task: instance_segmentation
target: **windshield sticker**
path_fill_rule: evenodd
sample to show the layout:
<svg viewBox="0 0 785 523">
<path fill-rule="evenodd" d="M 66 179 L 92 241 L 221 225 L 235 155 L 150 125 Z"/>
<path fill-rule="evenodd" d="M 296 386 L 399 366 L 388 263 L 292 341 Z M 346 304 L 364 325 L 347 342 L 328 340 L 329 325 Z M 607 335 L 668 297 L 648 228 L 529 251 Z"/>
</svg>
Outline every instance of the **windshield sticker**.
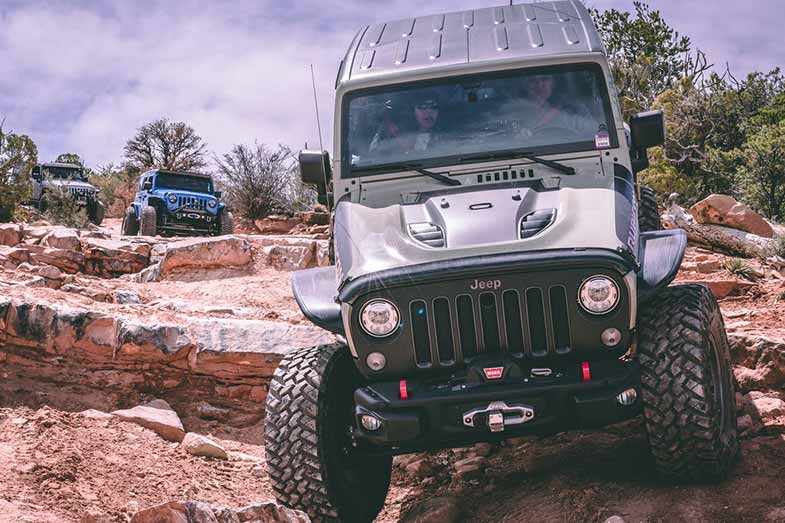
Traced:
<svg viewBox="0 0 785 523">
<path fill-rule="evenodd" d="M 595 145 L 597 149 L 604 148 L 608 148 L 611 146 L 609 133 L 603 131 L 595 134 Z"/>
</svg>

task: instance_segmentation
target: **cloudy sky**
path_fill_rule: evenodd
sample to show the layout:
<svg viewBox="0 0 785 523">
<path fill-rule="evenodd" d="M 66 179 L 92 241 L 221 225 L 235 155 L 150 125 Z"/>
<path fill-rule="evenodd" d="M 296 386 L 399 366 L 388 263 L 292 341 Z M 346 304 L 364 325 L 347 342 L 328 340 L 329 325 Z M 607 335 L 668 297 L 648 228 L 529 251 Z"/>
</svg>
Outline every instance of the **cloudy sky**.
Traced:
<svg viewBox="0 0 785 523">
<path fill-rule="evenodd" d="M 223 153 L 236 143 L 282 143 L 299 149 L 304 143 L 318 144 L 308 64 L 314 63 L 326 147 L 331 141 L 333 86 L 337 65 L 356 30 L 365 24 L 415 15 L 501 5 L 504 0 L 208 0 L 0 0 L 0 118 L 5 118 L 5 128 L 30 135 L 38 145 L 41 159 L 49 161 L 61 152 L 79 152 L 90 167 L 121 159 L 124 143 L 140 125 L 162 116 L 190 123 L 204 139 L 212 152 Z M 718 65 L 727 61 L 737 74 L 785 65 L 785 47 L 781 25 L 785 17 L 785 0 L 712 0 L 649 0 L 673 27 L 685 34 Z M 632 0 L 585 0 L 590 7 L 632 10 Z"/>
</svg>

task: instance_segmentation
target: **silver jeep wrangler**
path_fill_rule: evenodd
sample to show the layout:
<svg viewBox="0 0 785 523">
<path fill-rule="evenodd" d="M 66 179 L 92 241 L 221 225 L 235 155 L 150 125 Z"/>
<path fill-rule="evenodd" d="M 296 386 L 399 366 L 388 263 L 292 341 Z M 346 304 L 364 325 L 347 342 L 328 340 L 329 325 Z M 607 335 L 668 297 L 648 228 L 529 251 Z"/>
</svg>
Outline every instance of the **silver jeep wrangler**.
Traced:
<svg viewBox="0 0 785 523">
<path fill-rule="evenodd" d="M 659 110 L 637 114 L 625 125 L 602 43 L 586 9 L 577 1 L 556 1 L 457 12 L 366 26 L 358 32 L 338 70 L 333 163 L 325 151 L 300 152 L 302 180 L 316 185 L 322 201 L 333 207 L 334 266 L 293 273 L 293 293 L 306 318 L 337 335 L 337 343 L 301 349 L 284 357 L 270 386 L 266 410 L 265 445 L 271 480 L 280 502 L 305 511 L 316 521 L 372 521 L 382 507 L 390 483 L 392 455 L 607 425 L 642 415 L 656 471 L 677 480 L 718 480 L 727 474 L 738 452 L 734 390 L 726 333 L 716 300 L 705 286 L 672 285 L 687 243 L 683 230 L 660 230 L 655 196 L 638 183 L 638 172 L 647 167 L 647 149 L 664 141 L 663 115 Z"/>
<path fill-rule="evenodd" d="M 38 208 L 41 212 L 45 212 L 49 205 L 48 193 L 54 190 L 67 191 L 72 196 L 79 206 L 86 208 L 89 220 L 96 225 L 101 225 L 105 214 L 105 208 L 103 204 L 98 198 L 99 189 L 87 181 L 87 177 L 83 167 L 77 164 L 57 163 L 46 163 L 34 166 L 31 171 L 32 195 L 30 203 Z"/>
</svg>

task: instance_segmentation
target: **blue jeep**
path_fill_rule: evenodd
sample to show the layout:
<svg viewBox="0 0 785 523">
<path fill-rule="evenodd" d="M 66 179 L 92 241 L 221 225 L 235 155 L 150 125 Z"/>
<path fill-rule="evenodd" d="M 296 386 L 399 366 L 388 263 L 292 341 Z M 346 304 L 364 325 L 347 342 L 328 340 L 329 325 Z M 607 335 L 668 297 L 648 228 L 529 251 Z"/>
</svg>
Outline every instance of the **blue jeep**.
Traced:
<svg viewBox="0 0 785 523">
<path fill-rule="evenodd" d="M 220 202 L 221 193 L 215 190 L 213 179 L 210 175 L 187 172 L 176 172 L 157 169 L 146 172 L 141 175 L 135 199 L 126 211 L 122 226 L 122 235 L 154 236 L 158 234 L 167 235 L 224 235 L 233 233 L 233 217 L 224 204 Z"/>
</svg>

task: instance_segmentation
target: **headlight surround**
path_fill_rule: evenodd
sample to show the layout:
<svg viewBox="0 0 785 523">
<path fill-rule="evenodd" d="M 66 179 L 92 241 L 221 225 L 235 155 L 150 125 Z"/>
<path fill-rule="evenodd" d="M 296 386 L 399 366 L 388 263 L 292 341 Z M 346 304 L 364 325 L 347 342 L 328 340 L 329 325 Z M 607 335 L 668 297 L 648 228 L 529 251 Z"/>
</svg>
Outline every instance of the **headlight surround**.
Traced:
<svg viewBox="0 0 785 523">
<path fill-rule="evenodd" d="M 364 305 L 360 312 L 360 324 L 364 331 L 371 336 L 380 338 L 391 335 L 397 328 L 399 324 L 400 316 L 398 309 L 392 302 L 384 299 L 373 299 Z"/>
<path fill-rule="evenodd" d="M 211 208 L 215 208 L 217 204 L 216 200 L 209 200 L 208 202 L 208 206 Z"/>
<path fill-rule="evenodd" d="M 598 315 L 607 313 L 614 309 L 619 302 L 620 294 L 617 284 L 611 279 L 605 276 L 599 275 L 587 278 L 581 285 L 578 295 L 580 305 L 589 313 Z"/>
<path fill-rule="evenodd" d="M 169 194 L 167 198 L 169 202 L 173 204 L 177 202 L 177 196 L 174 194 Z"/>
</svg>

